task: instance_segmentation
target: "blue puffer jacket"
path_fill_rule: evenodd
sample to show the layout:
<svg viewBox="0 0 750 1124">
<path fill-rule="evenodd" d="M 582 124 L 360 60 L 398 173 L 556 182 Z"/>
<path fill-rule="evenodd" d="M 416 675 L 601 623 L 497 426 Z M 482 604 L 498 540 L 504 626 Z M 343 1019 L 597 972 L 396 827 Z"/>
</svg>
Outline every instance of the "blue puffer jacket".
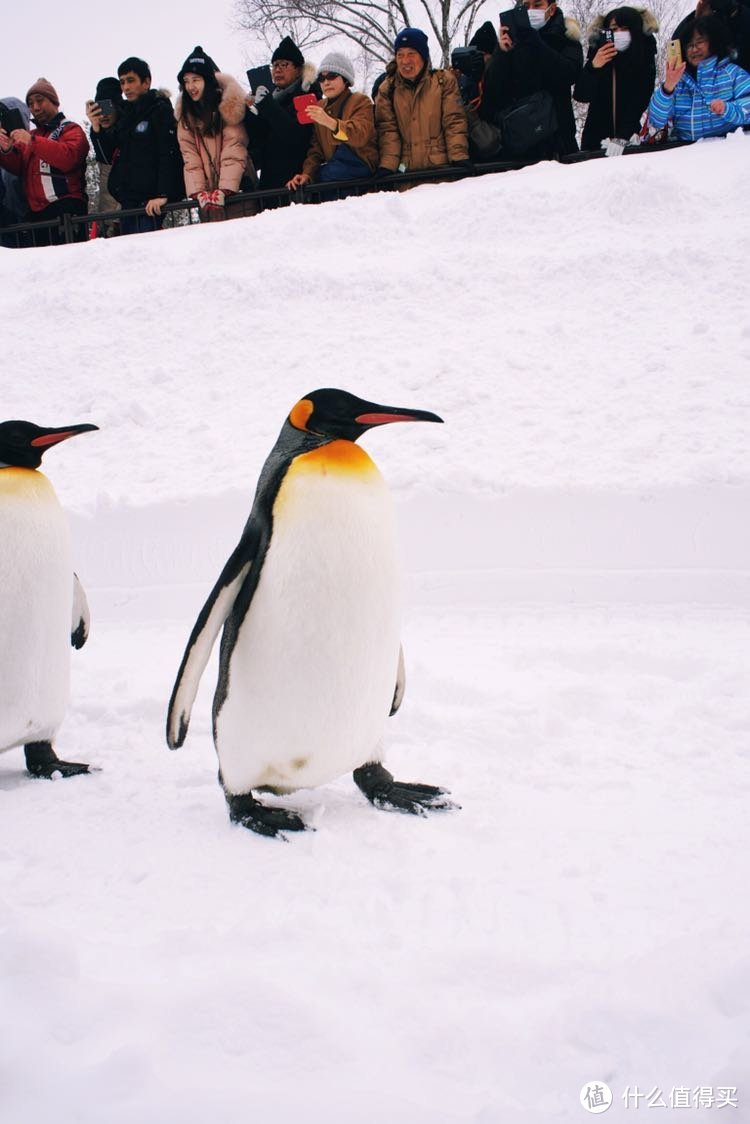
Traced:
<svg viewBox="0 0 750 1124">
<path fill-rule="evenodd" d="M 725 58 L 720 60 L 714 56 L 699 63 L 695 77 L 685 72 L 670 96 L 658 85 L 651 98 L 648 109 L 650 125 L 662 129 L 671 118 L 675 135 L 681 140 L 695 140 L 700 138 L 724 135 L 742 126 L 750 125 L 750 74 Z M 710 104 L 715 98 L 725 101 L 725 112 L 721 115 L 711 112 Z"/>
</svg>

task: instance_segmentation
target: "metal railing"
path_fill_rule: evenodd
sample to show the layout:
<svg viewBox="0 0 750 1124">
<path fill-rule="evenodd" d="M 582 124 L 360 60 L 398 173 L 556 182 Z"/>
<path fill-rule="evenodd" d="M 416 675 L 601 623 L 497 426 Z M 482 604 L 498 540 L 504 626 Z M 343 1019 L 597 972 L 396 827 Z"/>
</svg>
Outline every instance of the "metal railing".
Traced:
<svg viewBox="0 0 750 1124">
<path fill-rule="evenodd" d="M 513 160 L 476 163 L 467 167 L 444 166 L 433 169 L 353 180 L 306 184 L 295 189 L 263 189 L 231 196 L 229 202 L 231 209 L 255 213 L 296 204 L 312 204 L 375 192 L 390 191 L 425 183 L 441 183 L 516 170 L 529 166 L 536 161 Z M 66 215 L 44 222 L 18 224 L 0 228 L 0 242 L 7 247 L 25 247 L 32 246 L 86 241 L 93 237 L 108 237 L 123 219 L 146 219 L 145 208 L 129 208 L 115 211 L 90 213 L 85 215 Z M 186 199 L 162 206 L 162 228 L 190 225 L 200 221 L 198 200 Z M 670 140 L 665 143 L 625 146 L 624 155 L 634 155 L 675 149 L 693 143 L 688 141 Z M 558 158 L 560 163 L 569 164 L 605 158 L 604 151 L 580 152 Z"/>
</svg>

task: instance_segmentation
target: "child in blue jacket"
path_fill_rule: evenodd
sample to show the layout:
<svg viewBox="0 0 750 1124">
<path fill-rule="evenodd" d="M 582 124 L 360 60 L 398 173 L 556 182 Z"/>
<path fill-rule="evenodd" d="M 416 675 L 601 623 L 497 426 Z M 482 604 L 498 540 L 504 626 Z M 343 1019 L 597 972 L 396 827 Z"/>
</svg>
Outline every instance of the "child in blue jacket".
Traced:
<svg viewBox="0 0 750 1124">
<path fill-rule="evenodd" d="M 683 140 L 694 140 L 706 137 L 722 136 L 742 126 L 750 125 L 750 75 L 727 58 L 728 48 L 723 26 L 714 16 L 696 19 L 687 29 L 682 46 L 686 61 L 678 63 L 667 61 L 664 81 L 655 90 L 649 104 L 649 124 L 661 129 L 669 120 L 673 122 L 674 135 Z"/>
</svg>

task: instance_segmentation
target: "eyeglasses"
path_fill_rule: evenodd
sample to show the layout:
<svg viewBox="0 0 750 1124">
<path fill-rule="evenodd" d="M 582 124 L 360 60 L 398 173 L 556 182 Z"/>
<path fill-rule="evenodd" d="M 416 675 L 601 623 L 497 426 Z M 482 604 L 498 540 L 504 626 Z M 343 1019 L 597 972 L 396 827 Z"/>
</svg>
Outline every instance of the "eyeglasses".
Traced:
<svg viewBox="0 0 750 1124">
<path fill-rule="evenodd" d="M 289 61 L 274 61 L 271 65 L 271 69 L 285 70 L 295 65 Z"/>
<path fill-rule="evenodd" d="M 342 76 L 336 73 L 330 72 L 328 73 L 318 75 L 318 80 L 321 82 L 333 81 Z"/>
</svg>

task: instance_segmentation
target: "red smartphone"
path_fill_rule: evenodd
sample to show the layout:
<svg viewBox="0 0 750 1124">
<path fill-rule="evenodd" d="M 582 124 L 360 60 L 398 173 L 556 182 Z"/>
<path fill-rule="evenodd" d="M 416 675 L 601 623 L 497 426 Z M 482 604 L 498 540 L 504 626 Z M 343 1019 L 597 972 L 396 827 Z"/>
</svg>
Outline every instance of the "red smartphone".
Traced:
<svg viewBox="0 0 750 1124">
<path fill-rule="evenodd" d="M 306 107 L 317 104 L 318 100 L 317 96 L 312 93 L 299 95 L 294 97 L 293 101 L 293 105 L 296 111 L 297 119 L 300 124 L 312 125 L 313 123 L 305 112 Z"/>
</svg>

